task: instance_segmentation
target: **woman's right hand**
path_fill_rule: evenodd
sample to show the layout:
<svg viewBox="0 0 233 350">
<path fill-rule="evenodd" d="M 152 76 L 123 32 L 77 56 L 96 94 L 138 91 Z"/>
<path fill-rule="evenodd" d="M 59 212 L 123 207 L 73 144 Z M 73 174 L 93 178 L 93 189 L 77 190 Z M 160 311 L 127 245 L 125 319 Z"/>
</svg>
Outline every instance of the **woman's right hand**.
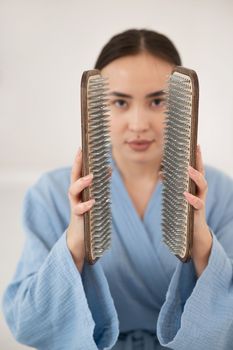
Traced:
<svg viewBox="0 0 233 350">
<path fill-rule="evenodd" d="M 81 148 L 77 154 L 72 167 L 70 185 L 68 193 L 70 204 L 71 216 L 69 225 L 67 231 L 67 245 L 72 255 L 74 261 L 80 273 L 82 272 L 84 261 L 85 256 L 84 235 L 84 223 L 83 214 L 88 211 L 93 207 L 94 203 L 94 199 L 84 202 L 81 201 L 81 193 L 84 188 L 88 187 L 91 183 L 93 178 L 93 174 L 90 174 L 84 177 L 81 177 L 82 169 L 82 153 Z"/>
</svg>

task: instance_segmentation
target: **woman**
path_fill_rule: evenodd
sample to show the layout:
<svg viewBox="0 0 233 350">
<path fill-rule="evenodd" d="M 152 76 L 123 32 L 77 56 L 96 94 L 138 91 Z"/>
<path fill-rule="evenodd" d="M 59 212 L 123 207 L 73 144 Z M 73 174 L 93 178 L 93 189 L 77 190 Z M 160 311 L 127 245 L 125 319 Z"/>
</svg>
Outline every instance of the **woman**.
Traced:
<svg viewBox="0 0 233 350">
<path fill-rule="evenodd" d="M 44 175 L 28 192 L 24 204 L 24 221 L 27 237 L 24 250 L 14 278 L 5 294 L 4 309 L 7 321 L 16 339 L 21 342 L 43 350 L 74 349 L 144 349 L 148 350 L 168 348 L 177 350 L 216 349 L 229 350 L 233 341 L 233 325 L 231 312 L 233 305 L 232 259 L 233 255 L 233 181 L 214 169 L 207 167 L 205 172 L 199 147 L 197 151 L 197 169 L 189 168 L 190 178 L 197 184 L 198 192 L 196 196 L 184 193 L 186 200 L 195 208 L 192 262 L 183 264 L 172 255 L 161 241 L 160 212 L 162 184 L 159 173 L 163 147 L 164 93 L 167 78 L 174 66 L 181 64 L 178 52 L 169 39 L 160 34 L 145 30 L 129 30 L 113 37 L 104 47 L 95 65 L 109 80 L 110 90 L 112 158 L 112 247 L 93 267 L 84 263 L 83 224 L 83 214 L 94 206 L 94 198 L 82 204 L 80 197 L 81 191 L 92 183 L 93 175 L 81 178 L 82 152 L 78 151 L 70 174 L 70 169 L 60 169 Z"/>
</svg>

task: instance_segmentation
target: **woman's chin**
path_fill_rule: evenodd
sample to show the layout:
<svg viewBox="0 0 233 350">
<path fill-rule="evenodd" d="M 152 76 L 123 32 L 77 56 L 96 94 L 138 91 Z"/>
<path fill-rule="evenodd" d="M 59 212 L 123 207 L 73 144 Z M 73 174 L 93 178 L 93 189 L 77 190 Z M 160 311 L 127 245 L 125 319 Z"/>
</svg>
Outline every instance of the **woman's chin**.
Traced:
<svg viewBox="0 0 233 350">
<path fill-rule="evenodd" d="M 158 159 L 158 156 L 156 158 L 156 154 L 157 152 L 154 154 L 153 154 L 150 152 L 136 152 L 134 153 L 128 154 L 127 160 L 130 162 L 130 161 L 136 163 L 143 165 L 151 163 L 156 163 Z M 160 160 L 162 158 L 160 157 L 159 157 Z"/>
</svg>

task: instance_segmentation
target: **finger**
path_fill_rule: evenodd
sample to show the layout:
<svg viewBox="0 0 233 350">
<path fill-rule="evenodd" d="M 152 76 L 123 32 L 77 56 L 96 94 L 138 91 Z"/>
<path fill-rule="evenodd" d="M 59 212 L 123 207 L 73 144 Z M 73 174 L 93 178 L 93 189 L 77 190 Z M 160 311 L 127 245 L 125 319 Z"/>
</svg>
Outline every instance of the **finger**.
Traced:
<svg viewBox="0 0 233 350">
<path fill-rule="evenodd" d="M 203 174 L 197 170 L 190 166 L 189 165 L 188 170 L 190 178 L 194 181 L 197 186 L 198 190 L 198 195 L 203 199 L 206 194 L 208 187 L 207 181 L 206 180 Z"/>
<path fill-rule="evenodd" d="M 162 182 L 164 179 L 163 172 L 161 171 L 159 171 L 158 176 L 159 180 Z"/>
<path fill-rule="evenodd" d="M 187 193 L 185 190 L 184 195 L 189 204 L 193 206 L 195 209 L 199 210 L 204 208 L 204 201 L 200 198 L 193 195 L 188 192 Z"/>
<path fill-rule="evenodd" d="M 83 190 L 84 188 L 89 187 L 93 179 L 93 174 L 90 174 L 86 176 L 81 178 L 80 178 L 76 181 L 70 185 L 68 193 L 69 199 L 72 201 L 73 205 L 76 201 L 76 203 L 80 201 L 80 194 Z"/>
<path fill-rule="evenodd" d="M 81 215 L 90 210 L 93 206 L 95 202 L 95 200 L 93 199 L 90 200 L 82 203 L 79 203 L 74 207 L 73 212 L 75 215 Z"/>
<path fill-rule="evenodd" d="M 71 183 L 73 183 L 78 179 L 81 177 L 82 165 L 82 151 L 80 147 L 77 153 L 72 167 L 71 174 Z"/>
<path fill-rule="evenodd" d="M 197 145 L 196 156 L 196 168 L 200 173 L 201 171 L 202 175 L 205 175 L 205 170 L 203 161 L 202 157 L 202 153 L 201 150 L 200 145 Z"/>
</svg>

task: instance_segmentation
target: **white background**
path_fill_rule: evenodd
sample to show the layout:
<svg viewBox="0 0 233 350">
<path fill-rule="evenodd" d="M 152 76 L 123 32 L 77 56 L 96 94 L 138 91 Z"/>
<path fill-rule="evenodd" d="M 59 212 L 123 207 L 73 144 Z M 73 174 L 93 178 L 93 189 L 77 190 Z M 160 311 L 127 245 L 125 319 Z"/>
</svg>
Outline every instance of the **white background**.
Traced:
<svg viewBox="0 0 233 350">
<path fill-rule="evenodd" d="M 233 176 L 233 95 L 233 0 L 227 0 L 106 0 L 90 1 L 72 0 L 0 0 L 0 183 L 0 259 L 0 297 L 14 270 L 24 239 L 20 221 L 21 205 L 24 192 L 44 171 L 58 167 L 71 164 L 80 141 L 79 85 L 82 71 L 93 67 L 96 58 L 101 48 L 110 37 L 120 31 L 134 27 L 153 29 L 168 35 L 174 42 L 180 52 L 184 65 L 197 71 L 200 85 L 199 140 L 205 161 Z M 1 313 L 0 322 L 0 348 L 4 350 L 26 349 L 14 341 L 7 328 Z"/>
</svg>

